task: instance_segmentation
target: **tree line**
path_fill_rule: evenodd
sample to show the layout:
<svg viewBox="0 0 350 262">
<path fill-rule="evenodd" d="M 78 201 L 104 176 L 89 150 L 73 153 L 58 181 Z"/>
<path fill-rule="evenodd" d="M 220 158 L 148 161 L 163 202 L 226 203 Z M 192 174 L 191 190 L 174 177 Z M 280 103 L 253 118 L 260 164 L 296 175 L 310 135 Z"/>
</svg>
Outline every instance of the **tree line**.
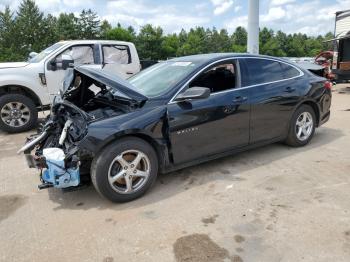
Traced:
<svg viewBox="0 0 350 262">
<path fill-rule="evenodd" d="M 165 34 L 161 27 L 149 24 L 143 25 L 137 33 L 132 26 L 125 28 L 118 23 L 114 28 L 107 20 L 100 21 L 96 12 L 84 9 L 78 16 L 72 13 L 61 13 L 56 17 L 50 14 L 46 15 L 39 9 L 34 0 L 23 0 L 16 11 L 12 10 L 7 6 L 0 14 L 0 61 L 22 61 L 27 59 L 29 53 L 33 51 L 39 52 L 52 44 L 61 40 L 88 39 L 103 39 L 127 41 L 135 43 L 141 59 L 160 60 L 179 56 L 203 53 L 222 52 L 246 52 L 247 32 L 245 28 L 239 27 L 231 34 L 225 29 L 197 27 L 187 30 L 182 30 L 178 33 Z M 300 33 L 288 34 L 281 31 L 276 32 L 265 27 L 260 30 L 260 53 L 265 55 L 296 57 L 314 56 L 323 50 L 332 50 L 330 43 L 323 43 L 334 36 L 331 32 L 315 37 Z"/>
</svg>

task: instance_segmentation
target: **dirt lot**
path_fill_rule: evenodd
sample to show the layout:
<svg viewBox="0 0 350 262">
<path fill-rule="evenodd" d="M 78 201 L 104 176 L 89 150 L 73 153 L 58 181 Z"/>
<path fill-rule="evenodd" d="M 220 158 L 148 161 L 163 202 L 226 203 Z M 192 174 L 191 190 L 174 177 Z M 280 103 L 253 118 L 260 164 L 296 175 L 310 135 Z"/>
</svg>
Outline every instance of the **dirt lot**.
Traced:
<svg viewBox="0 0 350 262">
<path fill-rule="evenodd" d="M 38 178 L 37 171 L 26 167 L 24 158 L 15 154 L 27 134 L 8 135 L 0 133 L 0 261 L 102 261 L 106 262 L 133 261 L 300 261 L 350 261 L 350 84 L 337 86 L 337 91 L 333 92 L 332 119 L 324 126 L 318 129 L 312 143 L 306 147 L 295 149 L 279 144 L 272 145 L 190 168 L 170 174 L 160 176 L 155 186 L 146 196 L 133 202 L 124 204 L 113 204 L 101 198 L 92 187 L 71 193 L 63 193 L 56 189 L 37 191 Z"/>
</svg>

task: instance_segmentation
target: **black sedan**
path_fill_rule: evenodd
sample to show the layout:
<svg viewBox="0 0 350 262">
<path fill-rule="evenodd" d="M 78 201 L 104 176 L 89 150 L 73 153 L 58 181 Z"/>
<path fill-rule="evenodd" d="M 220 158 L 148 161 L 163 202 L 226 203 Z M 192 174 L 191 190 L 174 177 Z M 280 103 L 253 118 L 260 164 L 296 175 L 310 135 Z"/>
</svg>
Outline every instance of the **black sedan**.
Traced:
<svg viewBox="0 0 350 262">
<path fill-rule="evenodd" d="M 30 166 L 41 169 L 41 187 L 69 188 L 79 186 L 91 180 L 98 192 L 105 197 L 116 202 L 130 201 L 144 194 L 155 181 L 158 173 L 164 173 L 255 147 L 281 141 L 293 147 L 306 145 L 313 137 L 315 128 L 326 122 L 330 116 L 331 94 L 331 84 L 324 79 L 304 69 L 289 61 L 272 57 L 243 54 L 209 54 L 181 57 L 156 64 L 125 81 L 104 71 L 86 66 L 81 66 L 70 70 L 63 84 L 60 96 L 55 97 L 50 115 L 40 134 L 33 136 L 19 152 L 24 152 Z M 31 154 L 35 147 L 35 154 Z"/>
</svg>

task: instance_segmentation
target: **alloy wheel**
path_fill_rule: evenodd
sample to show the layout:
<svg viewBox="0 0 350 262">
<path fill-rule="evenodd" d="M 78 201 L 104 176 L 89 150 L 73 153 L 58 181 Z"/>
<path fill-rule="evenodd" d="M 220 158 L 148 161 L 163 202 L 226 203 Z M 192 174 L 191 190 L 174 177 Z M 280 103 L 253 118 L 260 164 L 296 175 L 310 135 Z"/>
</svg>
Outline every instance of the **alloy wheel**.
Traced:
<svg viewBox="0 0 350 262">
<path fill-rule="evenodd" d="M 144 186 L 148 179 L 150 175 L 150 170 L 151 168 L 150 161 L 146 154 L 138 150 L 128 150 L 123 152 L 113 159 L 109 167 L 108 174 L 108 179 L 109 183 L 113 190 L 119 193 L 124 194 L 130 194 L 135 192 Z"/>
<path fill-rule="evenodd" d="M 302 112 L 298 117 L 296 123 L 295 130 L 297 138 L 301 141 L 303 141 L 307 140 L 310 136 L 313 130 L 313 120 L 312 115 L 308 112 Z"/>
<path fill-rule="evenodd" d="M 29 122 L 30 118 L 30 111 L 28 107 L 24 104 L 20 102 L 9 102 L 3 106 L 0 112 L 1 118 L 2 121 L 7 125 L 13 127 L 19 127 L 23 126 Z"/>
</svg>

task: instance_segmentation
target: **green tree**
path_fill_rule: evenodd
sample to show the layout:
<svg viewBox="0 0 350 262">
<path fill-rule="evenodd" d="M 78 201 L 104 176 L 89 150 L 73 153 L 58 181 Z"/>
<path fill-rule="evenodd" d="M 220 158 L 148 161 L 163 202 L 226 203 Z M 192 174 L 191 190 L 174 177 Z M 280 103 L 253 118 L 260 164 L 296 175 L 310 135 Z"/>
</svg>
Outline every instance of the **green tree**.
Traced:
<svg viewBox="0 0 350 262">
<path fill-rule="evenodd" d="M 132 29 L 126 29 L 124 28 L 118 23 L 117 27 L 111 29 L 106 32 L 106 39 L 113 40 L 125 41 L 134 42 L 135 40 L 135 33 L 130 30 Z"/>
<path fill-rule="evenodd" d="M 43 46 L 45 47 L 49 46 L 53 44 L 59 40 L 59 36 L 58 36 L 56 28 L 57 26 L 57 18 L 49 14 L 48 16 L 43 19 L 43 24 L 42 26 L 46 33 L 43 37 L 44 37 L 43 42 Z"/>
<path fill-rule="evenodd" d="M 207 43 L 206 36 L 206 32 L 204 28 L 202 27 L 197 27 L 194 29 L 190 29 L 190 31 L 188 32 L 186 40 L 184 44 L 179 48 L 178 53 L 181 55 L 188 55 L 205 53 L 207 52 L 209 47 L 205 44 Z"/>
<path fill-rule="evenodd" d="M 56 31 L 59 40 L 65 40 L 78 39 L 78 18 L 72 13 L 60 13 L 57 20 L 56 25 Z"/>
<path fill-rule="evenodd" d="M 334 34 L 330 32 L 326 33 L 323 39 L 322 46 L 323 50 L 333 50 L 334 48 L 334 42 L 332 41 L 328 41 L 327 40 L 333 39 L 334 38 Z M 325 41 L 326 41 L 327 41 L 326 43 Z"/>
<path fill-rule="evenodd" d="M 141 28 L 140 32 L 137 37 L 136 44 L 139 54 L 142 59 L 150 59 L 157 60 L 162 58 L 160 54 L 161 54 L 161 47 L 163 39 L 163 30 L 159 27 L 154 27 L 149 24 L 147 24 Z"/>
<path fill-rule="evenodd" d="M 94 39 L 99 37 L 100 29 L 100 20 L 98 19 L 98 15 L 90 9 L 87 10 L 83 9 L 78 19 L 78 34 L 81 39 Z"/>
<path fill-rule="evenodd" d="M 247 32 L 245 28 L 240 26 L 238 27 L 237 27 L 235 31 L 232 35 L 231 37 L 232 41 L 232 51 L 235 52 L 246 52 L 247 48 L 246 46 L 247 44 Z"/>
<path fill-rule="evenodd" d="M 309 55 L 306 51 L 305 48 L 305 42 L 307 39 L 306 35 L 299 33 L 298 34 L 288 35 L 288 51 L 287 56 L 294 57 L 301 57 Z"/>
<path fill-rule="evenodd" d="M 232 43 L 232 39 L 230 38 L 227 30 L 225 29 L 221 29 L 219 33 L 217 41 L 219 41 L 221 43 L 218 51 L 221 52 L 230 52 L 231 50 Z"/>
<path fill-rule="evenodd" d="M 34 1 L 30 0 L 23 0 L 21 3 L 17 12 L 17 16 L 15 20 L 15 26 L 14 35 L 16 39 L 17 52 L 24 60 L 30 52 L 33 51 L 38 52 L 45 48 L 45 36 L 47 33 L 45 30 L 45 26 L 44 16 L 37 6 Z"/>
<path fill-rule="evenodd" d="M 286 54 L 281 47 L 280 44 L 276 38 L 271 38 L 263 45 L 263 49 L 261 53 L 261 54 L 273 56 L 282 57 L 286 56 Z"/>
<path fill-rule="evenodd" d="M 322 43 L 324 40 L 322 36 L 318 36 L 317 38 L 312 37 L 307 39 L 305 42 L 305 51 L 308 56 L 315 56 L 320 53 L 323 49 Z"/>
<path fill-rule="evenodd" d="M 171 58 L 176 56 L 179 46 L 179 39 L 177 35 L 176 34 L 172 34 L 164 37 L 162 42 L 161 49 L 161 57 L 162 59 L 166 59 Z"/>
<path fill-rule="evenodd" d="M 101 23 L 100 28 L 100 32 L 99 34 L 102 39 L 107 39 L 107 32 L 111 30 L 112 28 L 111 24 L 106 20 L 103 20 Z"/>
<path fill-rule="evenodd" d="M 239 27 L 238 26 L 232 36 L 233 44 L 238 45 L 242 45 L 242 46 L 246 45 L 247 41 L 247 32 L 245 28 L 240 26 Z"/>
<path fill-rule="evenodd" d="M 278 43 L 281 50 L 284 54 L 285 57 L 288 53 L 288 39 L 287 35 L 283 32 L 279 30 L 278 32 L 277 30 L 277 34 L 276 32 L 275 38 Z"/>
<path fill-rule="evenodd" d="M 259 32 L 259 42 L 260 46 L 263 46 L 268 42 L 274 37 L 274 33 L 273 30 L 269 30 L 269 29 L 265 27 L 260 31 Z"/>
<path fill-rule="evenodd" d="M 21 55 L 17 52 L 16 53 L 16 48 L 15 44 L 17 40 L 14 36 L 14 32 L 15 22 L 13 13 L 8 6 L 7 6 L 3 12 L 0 11 L 0 51 L 1 49 L 0 56 L 0 61 L 17 61 L 22 59 Z"/>
</svg>

